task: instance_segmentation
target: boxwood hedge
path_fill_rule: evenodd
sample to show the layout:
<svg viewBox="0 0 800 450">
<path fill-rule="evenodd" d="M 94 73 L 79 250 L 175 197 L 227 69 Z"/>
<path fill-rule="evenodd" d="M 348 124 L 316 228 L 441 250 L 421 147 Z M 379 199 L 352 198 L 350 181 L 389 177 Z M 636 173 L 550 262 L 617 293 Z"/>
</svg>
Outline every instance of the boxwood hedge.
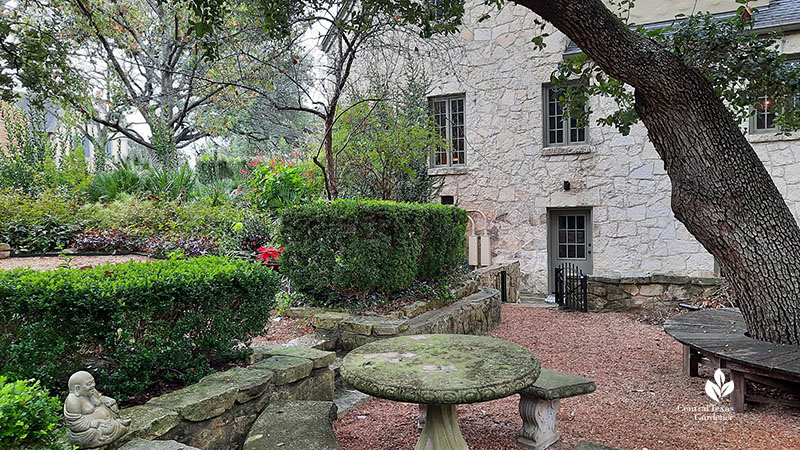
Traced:
<svg viewBox="0 0 800 450">
<path fill-rule="evenodd" d="M 286 250 L 281 258 L 282 270 L 292 281 L 293 287 L 322 303 L 328 302 L 338 296 L 384 293 L 390 294 L 408 287 L 415 281 L 435 279 L 462 265 L 465 258 L 465 235 L 467 216 L 465 211 L 453 206 L 375 201 L 336 200 L 332 202 L 316 202 L 284 209 L 281 213 L 280 240 Z"/>
<path fill-rule="evenodd" d="M 269 268 L 245 261 L 216 257 L 201 257 L 188 260 L 175 260 L 107 265 L 85 270 L 67 269 L 45 272 L 22 269 L 0 272 L 0 373 L 12 379 L 37 378 L 51 390 L 65 392 L 68 376 L 75 370 L 88 370 L 98 375 L 101 391 L 124 397 L 138 394 L 159 380 L 193 382 L 208 373 L 212 365 L 234 360 L 243 356 L 247 348 L 240 344 L 264 329 L 280 283 L 279 276 Z"/>
</svg>

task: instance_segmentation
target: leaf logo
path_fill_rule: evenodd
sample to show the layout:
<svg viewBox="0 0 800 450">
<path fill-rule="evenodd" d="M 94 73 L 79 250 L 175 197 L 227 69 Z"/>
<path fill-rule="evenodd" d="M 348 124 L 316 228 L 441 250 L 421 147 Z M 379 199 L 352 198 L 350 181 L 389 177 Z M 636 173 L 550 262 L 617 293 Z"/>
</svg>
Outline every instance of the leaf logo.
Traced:
<svg viewBox="0 0 800 450">
<path fill-rule="evenodd" d="M 705 386 L 705 393 L 713 400 L 718 403 L 721 403 L 725 396 L 730 395 L 734 388 L 733 381 L 725 383 L 725 376 L 721 369 L 717 369 L 714 374 L 714 382 L 708 380 Z"/>
</svg>

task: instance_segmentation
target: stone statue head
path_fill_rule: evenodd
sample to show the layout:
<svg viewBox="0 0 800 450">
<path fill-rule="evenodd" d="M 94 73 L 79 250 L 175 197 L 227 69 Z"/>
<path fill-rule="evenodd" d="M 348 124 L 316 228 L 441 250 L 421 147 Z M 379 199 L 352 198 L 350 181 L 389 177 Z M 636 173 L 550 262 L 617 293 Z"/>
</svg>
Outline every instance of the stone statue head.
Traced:
<svg viewBox="0 0 800 450">
<path fill-rule="evenodd" d="M 80 371 L 73 374 L 69 379 L 68 384 L 69 392 L 79 397 L 85 397 L 90 398 L 100 396 L 96 389 L 94 377 L 89 373 L 85 371 Z"/>
</svg>

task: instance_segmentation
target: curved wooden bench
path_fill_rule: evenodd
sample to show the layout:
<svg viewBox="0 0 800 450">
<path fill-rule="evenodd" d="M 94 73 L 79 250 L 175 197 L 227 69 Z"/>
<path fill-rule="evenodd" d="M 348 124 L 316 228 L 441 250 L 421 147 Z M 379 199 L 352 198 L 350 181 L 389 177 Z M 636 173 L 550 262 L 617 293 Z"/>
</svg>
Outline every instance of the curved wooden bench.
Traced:
<svg viewBox="0 0 800 450">
<path fill-rule="evenodd" d="M 698 376 L 698 365 L 703 357 L 716 367 L 729 369 L 735 389 L 731 395 L 731 402 L 735 412 L 744 412 L 745 402 L 764 402 L 784 403 L 794 406 L 800 406 L 791 402 L 785 402 L 747 394 L 745 379 L 795 393 L 800 393 L 800 346 L 779 344 L 756 340 L 745 335 L 747 330 L 743 317 L 738 308 L 721 308 L 704 310 L 682 314 L 667 320 L 664 325 L 665 332 L 683 344 L 683 373 L 688 376 Z"/>
</svg>

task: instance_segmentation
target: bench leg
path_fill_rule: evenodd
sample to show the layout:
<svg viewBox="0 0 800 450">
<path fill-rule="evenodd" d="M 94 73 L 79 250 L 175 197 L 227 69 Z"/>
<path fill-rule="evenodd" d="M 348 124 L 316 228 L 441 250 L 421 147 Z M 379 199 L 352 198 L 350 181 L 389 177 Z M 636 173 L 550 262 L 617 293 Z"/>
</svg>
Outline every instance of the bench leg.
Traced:
<svg viewBox="0 0 800 450">
<path fill-rule="evenodd" d="M 698 376 L 698 366 L 700 359 L 700 354 L 694 349 L 687 345 L 683 345 L 682 359 L 683 365 L 683 372 L 685 376 L 696 377 Z"/>
<path fill-rule="evenodd" d="M 745 411 L 746 381 L 743 372 L 731 370 L 730 373 L 732 381 L 734 385 L 734 389 L 731 395 L 731 403 L 735 413 L 741 413 Z"/>
<path fill-rule="evenodd" d="M 556 425 L 556 416 L 559 406 L 559 400 L 547 400 L 521 395 L 519 407 L 520 414 L 523 420 L 523 425 L 521 429 L 517 440 L 519 444 L 527 448 L 535 450 L 541 450 L 545 449 L 554 443 L 559 440 L 560 435 Z"/>
</svg>

